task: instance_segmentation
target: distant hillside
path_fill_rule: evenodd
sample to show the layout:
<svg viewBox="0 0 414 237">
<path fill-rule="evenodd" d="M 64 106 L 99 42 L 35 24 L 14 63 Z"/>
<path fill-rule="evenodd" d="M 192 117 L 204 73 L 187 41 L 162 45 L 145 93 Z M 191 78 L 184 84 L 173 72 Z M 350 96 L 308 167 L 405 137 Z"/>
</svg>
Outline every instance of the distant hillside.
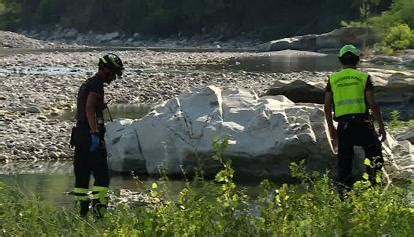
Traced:
<svg viewBox="0 0 414 237">
<path fill-rule="evenodd" d="M 366 0 L 337 1 L 333 0 L 258 0 L 254 1 L 248 0 L 119 0 L 115 1 L 107 0 L 0 0 L 0 29 L 7 30 L 52 28 L 58 25 L 65 28 L 74 28 L 80 31 L 108 32 L 119 31 L 127 33 L 138 33 L 162 37 L 174 35 L 216 35 L 222 37 L 248 36 L 260 37 L 264 40 L 311 33 L 320 33 L 329 31 L 340 26 L 341 20 L 351 21 L 359 19 L 361 15 L 360 8 L 362 2 L 370 2 Z M 392 0 L 386 0 L 369 10 L 373 13 L 378 13 L 388 8 Z"/>
</svg>

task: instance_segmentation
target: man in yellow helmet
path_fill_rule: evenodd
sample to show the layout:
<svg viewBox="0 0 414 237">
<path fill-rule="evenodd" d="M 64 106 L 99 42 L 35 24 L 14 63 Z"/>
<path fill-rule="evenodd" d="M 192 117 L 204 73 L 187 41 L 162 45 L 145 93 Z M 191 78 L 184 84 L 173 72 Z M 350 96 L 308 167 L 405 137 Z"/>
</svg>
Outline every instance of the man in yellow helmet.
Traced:
<svg viewBox="0 0 414 237">
<path fill-rule="evenodd" d="M 383 162 L 381 142 L 386 140 L 386 134 L 380 110 L 374 96 L 374 91 L 372 82 L 370 76 L 366 73 L 356 69 L 359 60 L 360 52 L 354 45 L 346 45 L 341 48 L 338 57 L 343 67 L 341 70 L 330 75 L 325 91 L 325 107 L 324 105 L 325 116 L 334 149 L 338 150 L 338 159 L 337 166 L 339 183 L 348 187 L 352 186 L 353 182 L 351 177 L 353 157 L 353 146 L 362 146 L 365 152 L 365 156 L 370 160 L 370 165 L 366 166 L 370 182 L 375 185 L 377 175 L 382 170 Z M 374 119 L 378 122 L 379 128 L 379 134 L 377 134 L 370 118 L 369 109 L 371 109 Z M 333 120 L 339 122 L 336 129 L 333 123 Z"/>
<path fill-rule="evenodd" d="M 80 87 L 77 98 L 77 102 L 76 127 L 72 130 L 71 145 L 75 146 L 74 166 L 75 180 L 75 187 L 73 192 L 77 206 L 79 207 L 81 216 L 86 216 L 91 202 L 94 213 L 97 217 L 102 217 L 103 213 L 107 206 L 108 198 L 109 175 L 108 172 L 107 157 L 104 139 L 105 130 L 103 112 L 105 108 L 104 97 L 104 83 L 110 84 L 117 76 L 121 76 L 124 68 L 121 60 L 116 54 L 107 54 L 99 59 L 98 68 L 98 72 L 93 76 L 85 81 Z M 94 175 L 94 186 L 92 190 L 92 201 L 88 198 L 90 175 Z"/>
</svg>

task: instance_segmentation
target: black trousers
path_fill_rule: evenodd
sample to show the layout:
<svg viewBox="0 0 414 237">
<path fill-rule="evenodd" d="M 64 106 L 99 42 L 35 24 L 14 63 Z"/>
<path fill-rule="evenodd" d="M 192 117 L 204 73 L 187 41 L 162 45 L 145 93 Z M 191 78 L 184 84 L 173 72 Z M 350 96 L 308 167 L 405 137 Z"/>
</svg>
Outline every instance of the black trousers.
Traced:
<svg viewBox="0 0 414 237">
<path fill-rule="evenodd" d="M 366 165 L 367 173 L 372 184 L 375 184 L 377 172 L 380 172 L 384 162 L 382 154 L 382 147 L 372 122 L 366 119 L 358 118 L 344 120 L 338 123 L 338 137 L 339 141 L 338 148 L 338 161 L 337 165 L 338 173 L 338 182 L 347 186 L 351 187 L 353 183 L 352 174 L 352 164 L 354 156 L 353 147 L 356 146 L 362 146 L 365 153 L 365 158 L 369 159 L 371 163 L 370 167 Z"/>
<path fill-rule="evenodd" d="M 95 176 L 94 177 L 94 186 L 107 187 L 109 186 L 109 173 L 108 169 L 106 149 L 103 147 L 98 148 L 95 152 L 90 152 L 89 147 L 83 146 L 77 146 L 75 149 L 74 165 L 75 181 L 75 188 L 81 188 L 88 189 L 91 175 Z"/>
<path fill-rule="evenodd" d="M 94 186 L 103 187 L 109 187 L 109 174 L 107 160 L 107 155 L 105 145 L 103 139 L 104 131 L 101 135 L 101 143 L 98 149 L 94 152 L 90 152 L 89 149 L 91 143 L 91 139 L 89 131 L 89 126 L 85 121 L 84 123 L 78 122 L 76 126 L 72 131 L 71 141 L 71 145 L 75 147 L 74 162 L 75 184 L 75 188 L 85 189 L 89 189 L 89 183 L 91 175 L 95 176 L 94 177 Z"/>
</svg>

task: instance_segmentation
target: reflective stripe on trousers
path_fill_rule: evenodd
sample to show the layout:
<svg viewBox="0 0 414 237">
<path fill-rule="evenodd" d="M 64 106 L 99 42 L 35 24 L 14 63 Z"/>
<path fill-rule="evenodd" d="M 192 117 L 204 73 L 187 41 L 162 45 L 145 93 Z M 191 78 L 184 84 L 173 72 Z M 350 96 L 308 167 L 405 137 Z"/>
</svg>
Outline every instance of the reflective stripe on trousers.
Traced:
<svg viewBox="0 0 414 237">
<path fill-rule="evenodd" d="M 78 201 L 85 201 L 89 199 L 88 194 L 88 189 L 80 188 L 74 188 L 73 193 L 75 197 L 75 200 Z"/>
<path fill-rule="evenodd" d="M 94 186 L 92 192 L 93 199 L 97 199 L 103 204 L 107 204 L 108 200 L 108 188 L 106 187 L 98 186 Z"/>
</svg>

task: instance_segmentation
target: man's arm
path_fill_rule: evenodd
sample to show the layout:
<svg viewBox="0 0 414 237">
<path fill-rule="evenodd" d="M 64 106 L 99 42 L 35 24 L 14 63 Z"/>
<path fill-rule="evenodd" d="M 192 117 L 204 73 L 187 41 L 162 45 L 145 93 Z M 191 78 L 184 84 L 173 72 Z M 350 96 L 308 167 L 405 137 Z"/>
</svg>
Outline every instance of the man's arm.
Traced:
<svg viewBox="0 0 414 237">
<path fill-rule="evenodd" d="M 97 126 L 96 115 L 96 110 L 98 101 L 100 96 L 98 93 L 94 92 L 90 92 L 87 98 L 86 107 L 86 115 L 87 119 L 90 129 L 90 133 L 98 132 Z"/>
<path fill-rule="evenodd" d="M 331 142 L 334 149 L 335 151 L 337 148 L 338 143 L 337 136 L 337 131 L 333 123 L 332 108 L 332 93 L 327 91 L 325 93 L 324 108 L 325 118 L 327 122 L 329 133 L 329 134 L 331 138 Z"/>
<path fill-rule="evenodd" d="M 367 102 L 369 107 L 372 111 L 373 115 L 375 119 L 378 123 L 379 127 L 379 135 L 381 138 L 381 142 L 385 141 L 386 137 L 386 135 L 384 123 L 382 117 L 380 109 L 376 101 L 373 90 L 367 90 L 366 93 Z"/>
<path fill-rule="evenodd" d="M 333 123 L 332 108 L 332 93 L 330 92 L 325 92 L 325 96 L 324 107 L 325 116 L 330 134 L 332 139 L 334 139 L 336 136 L 336 129 Z"/>
</svg>

